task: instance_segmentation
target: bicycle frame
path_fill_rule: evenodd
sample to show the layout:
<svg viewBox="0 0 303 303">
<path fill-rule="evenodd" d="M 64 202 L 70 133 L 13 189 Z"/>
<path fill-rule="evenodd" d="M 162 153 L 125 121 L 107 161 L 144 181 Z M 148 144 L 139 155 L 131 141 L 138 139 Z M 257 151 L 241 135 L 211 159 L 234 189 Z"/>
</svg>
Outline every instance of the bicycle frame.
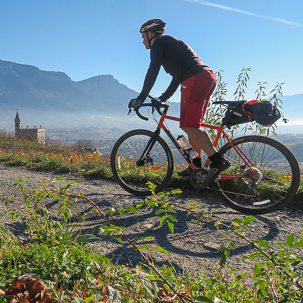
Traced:
<svg viewBox="0 0 303 303">
<path fill-rule="evenodd" d="M 180 118 L 175 117 L 167 115 L 168 108 L 165 108 L 162 114 L 157 127 L 156 131 L 154 132 L 155 136 L 159 135 L 161 129 L 164 130 L 167 135 L 189 165 L 193 170 L 198 168 L 194 164 L 192 160 L 183 152 L 181 147 L 177 141 L 166 127 L 164 124 L 165 119 L 180 122 Z M 250 160 L 240 148 L 232 143 L 232 140 L 228 134 L 224 130 L 224 126 L 222 125 L 219 127 L 203 123 L 200 125 L 205 128 L 212 129 L 217 131 L 217 133 L 212 146 L 216 147 L 222 134 L 228 142 L 237 153 L 243 161 L 247 167 L 251 168 L 253 164 Z M 225 174 L 218 176 L 222 179 L 236 179 L 243 178 L 243 174 Z M 146 149 L 143 154 L 150 148 L 150 142 Z M 154 145 L 151 141 L 151 148 Z"/>
<path fill-rule="evenodd" d="M 287 205 L 295 195 L 300 184 L 300 168 L 296 159 L 290 150 L 280 142 L 268 137 L 257 135 L 245 135 L 235 138 L 221 125 L 202 124 L 203 129 L 213 134 L 211 144 L 230 163 L 223 163 L 222 169 L 226 169 L 214 179 L 208 177 L 213 165 L 203 153 L 203 160 L 202 167 L 196 167 L 195 160 L 190 158 L 191 150 L 183 149 L 179 141 L 171 132 L 166 122 L 170 121 L 180 123 L 180 118 L 168 114 L 169 105 L 150 96 L 151 102 L 142 104 L 134 110 L 138 117 L 146 121 L 148 118 L 140 113 L 139 109 L 143 107 L 149 107 L 149 115 L 153 114 L 156 110 L 159 114 L 154 132 L 144 129 L 131 130 L 121 136 L 114 145 L 111 154 L 110 161 L 113 175 L 121 187 L 131 194 L 147 196 L 164 190 L 173 177 L 174 163 L 180 157 L 174 153 L 179 151 L 186 164 L 191 165 L 187 179 L 193 188 L 200 189 L 212 187 L 220 199 L 229 206 L 238 211 L 254 214 L 262 214 L 277 210 Z M 229 109 L 238 104 L 237 101 L 215 101 L 215 104 L 224 104 Z M 165 139 L 160 135 L 162 129 L 164 131 Z M 150 190 L 150 184 L 154 184 L 153 191 Z M 166 136 L 170 142 L 165 142 Z M 133 110 L 129 108 L 129 113 Z"/>
</svg>

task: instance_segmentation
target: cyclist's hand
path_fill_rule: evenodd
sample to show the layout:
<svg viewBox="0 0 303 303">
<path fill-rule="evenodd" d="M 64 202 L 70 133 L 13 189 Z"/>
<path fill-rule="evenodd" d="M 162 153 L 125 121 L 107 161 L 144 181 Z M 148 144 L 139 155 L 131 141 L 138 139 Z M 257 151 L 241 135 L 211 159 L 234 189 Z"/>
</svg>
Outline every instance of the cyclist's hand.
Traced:
<svg viewBox="0 0 303 303">
<path fill-rule="evenodd" d="M 137 98 L 133 98 L 135 99 L 131 99 L 128 105 L 128 108 L 131 109 L 133 108 L 135 110 L 140 107 L 143 103 L 144 102 Z"/>
<path fill-rule="evenodd" d="M 162 101 L 160 100 L 162 99 L 156 98 L 152 98 L 151 101 L 153 106 L 156 107 L 160 105 Z"/>
</svg>

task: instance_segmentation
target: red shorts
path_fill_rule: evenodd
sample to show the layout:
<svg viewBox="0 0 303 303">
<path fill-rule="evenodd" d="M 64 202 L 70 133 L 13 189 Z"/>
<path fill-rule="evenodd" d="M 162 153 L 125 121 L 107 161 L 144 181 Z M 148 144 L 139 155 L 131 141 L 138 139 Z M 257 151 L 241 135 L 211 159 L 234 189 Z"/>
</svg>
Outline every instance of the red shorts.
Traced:
<svg viewBox="0 0 303 303">
<path fill-rule="evenodd" d="M 185 127 L 200 128 L 201 124 L 207 108 L 211 95 L 215 88 L 216 84 L 216 78 L 215 74 L 211 71 L 204 71 L 184 81 L 181 86 L 181 94 L 180 117 L 180 128 Z"/>
</svg>

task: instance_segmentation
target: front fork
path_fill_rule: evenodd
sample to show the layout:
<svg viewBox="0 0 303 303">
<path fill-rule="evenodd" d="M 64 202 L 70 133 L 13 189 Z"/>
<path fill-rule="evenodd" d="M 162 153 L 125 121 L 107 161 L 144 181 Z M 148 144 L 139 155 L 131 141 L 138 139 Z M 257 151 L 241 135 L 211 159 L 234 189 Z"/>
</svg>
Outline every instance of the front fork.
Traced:
<svg viewBox="0 0 303 303">
<path fill-rule="evenodd" d="M 148 163 L 153 163 L 153 159 L 150 156 L 150 152 L 154 146 L 155 145 L 157 136 L 160 134 L 160 129 L 157 129 L 153 134 L 153 135 L 149 140 L 142 154 L 138 160 L 137 159 L 137 163 L 136 161 L 137 166 L 144 166 L 145 163 L 150 162 Z"/>
</svg>

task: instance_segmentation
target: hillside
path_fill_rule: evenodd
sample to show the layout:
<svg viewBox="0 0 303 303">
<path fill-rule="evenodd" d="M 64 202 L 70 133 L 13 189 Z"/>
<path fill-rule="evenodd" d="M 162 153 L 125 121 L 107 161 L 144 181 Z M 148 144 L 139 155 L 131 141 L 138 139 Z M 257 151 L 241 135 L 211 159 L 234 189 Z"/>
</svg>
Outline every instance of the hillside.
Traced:
<svg viewBox="0 0 303 303">
<path fill-rule="evenodd" d="M 34 66 L 21 64 L 0 60 L 0 129 L 14 130 L 14 119 L 17 108 L 20 115 L 22 127 L 38 125 L 45 127 L 47 136 L 53 135 L 52 129 L 60 129 L 64 133 L 73 133 L 71 139 L 81 136 L 85 139 L 91 131 L 83 132 L 85 128 L 96 128 L 95 133 L 101 129 L 118 129 L 118 134 L 134 128 L 154 128 L 155 124 L 151 121 L 147 122 L 141 120 L 133 113 L 127 117 L 128 110 L 127 106 L 130 99 L 135 97 L 139 94 L 121 83 L 111 75 L 101 75 L 78 81 L 73 81 L 65 72 L 44 71 Z M 303 125 L 301 117 L 303 109 L 303 94 L 283 97 L 282 111 L 290 123 L 284 124 L 282 120 L 278 121 L 279 127 L 277 131 L 279 134 L 286 133 L 303 133 Z M 169 114 L 179 116 L 179 103 L 169 103 L 171 107 Z M 172 123 L 173 132 L 179 135 L 178 123 Z M 146 110 L 143 114 L 148 115 Z M 66 136 L 62 135 L 66 141 Z"/>
<path fill-rule="evenodd" d="M 127 107 L 129 100 L 137 96 L 138 93 L 122 84 L 111 75 L 101 75 L 80 81 L 73 81 L 69 76 L 62 72 L 44 71 L 34 66 L 14 63 L 0 60 L 0 129 L 14 130 L 14 125 L 13 120 L 18 109 L 23 127 L 24 126 L 42 125 L 48 129 L 52 128 L 91 127 L 111 128 L 115 127 L 124 129 L 128 129 L 130 125 L 142 125 L 142 121 L 133 115 L 127 117 L 128 108 Z M 175 114 L 178 114 L 178 104 L 172 104 Z"/>
<path fill-rule="evenodd" d="M 125 105 L 126 101 L 136 96 L 136 92 L 128 88 L 114 79 L 112 75 L 101 75 L 77 82 L 72 80 L 64 72 L 43 71 L 33 66 L 14 63 L 0 60 L 0 106 L 1 110 L 9 110 L 18 108 L 20 110 L 38 110 L 43 111 L 66 112 L 70 113 L 75 112 L 89 112 L 93 111 L 110 112 L 114 106 L 117 112 L 122 112 L 121 110 Z"/>
</svg>

